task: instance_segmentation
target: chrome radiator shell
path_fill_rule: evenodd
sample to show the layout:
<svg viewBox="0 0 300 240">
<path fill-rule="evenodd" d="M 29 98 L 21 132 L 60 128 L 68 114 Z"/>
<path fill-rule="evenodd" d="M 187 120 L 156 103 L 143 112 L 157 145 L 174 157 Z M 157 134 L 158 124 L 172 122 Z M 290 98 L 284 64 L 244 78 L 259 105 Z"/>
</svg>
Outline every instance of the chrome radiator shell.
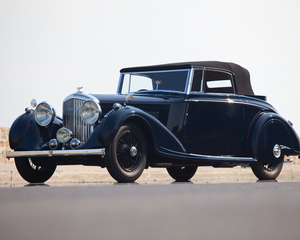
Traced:
<svg viewBox="0 0 300 240">
<path fill-rule="evenodd" d="M 79 139 L 83 144 L 87 140 L 94 129 L 92 125 L 89 125 L 83 122 L 80 115 L 80 108 L 83 103 L 88 100 L 92 100 L 96 102 L 99 102 L 99 100 L 93 96 L 89 94 L 81 93 L 74 93 L 69 96 L 64 100 L 63 105 L 63 126 L 71 130 L 73 134 L 73 137 Z"/>
</svg>

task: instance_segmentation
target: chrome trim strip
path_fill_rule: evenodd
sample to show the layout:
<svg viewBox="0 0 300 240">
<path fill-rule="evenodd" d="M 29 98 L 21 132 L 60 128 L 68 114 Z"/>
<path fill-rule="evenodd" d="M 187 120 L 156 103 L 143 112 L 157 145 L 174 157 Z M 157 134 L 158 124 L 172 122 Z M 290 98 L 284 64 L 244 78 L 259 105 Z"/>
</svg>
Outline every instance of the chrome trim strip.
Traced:
<svg viewBox="0 0 300 240">
<path fill-rule="evenodd" d="M 131 82 L 131 78 L 132 74 L 129 75 L 129 80 L 127 94 L 131 93 L 130 92 Z M 124 84 L 124 81 L 123 82 Z"/>
<path fill-rule="evenodd" d="M 90 94 L 86 93 L 74 93 L 66 97 L 63 101 L 63 103 L 69 100 L 74 98 L 79 99 L 85 101 L 92 100 L 98 103 L 99 103 L 99 100 L 94 96 Z"/>
<path fill-rule="evenodd" d="M 183 91 L 187 94 L 189 94 L 192 82 L 193 76 L 193 69 L 188 69 L 188 73 L 186 82 L 185 91 Z"/>
<path fill-rule="evenodd" d="M 214 98 L 209 98 L 209 94 L 212 94 L 210 93 L 201 93 L 206 97 L 200 98 L 200 95 L 199 98 L 188 98 L 184 101 L 195 102 L 207 102 L 226 103 L 233 103 L 243 105 L 251 106 L 259 108 L 263 110 L 271 110 L 275 112 L 273 113 L 277 113 L 276 109 L 272 108 L 269 106 L 265 106 L 260 104 L 254 103 L 252 103 L 248 101 L 247 102 L 237 98 L 229 98 L 232 96 L 238 96 L 240 95 L 229 94 L 217 93 L 213 93 L 213 95 L 217 95 L 217 94 L 222 97 L 228 97 L 226 100 L 225 98 L 223 99 L 218 98 L 212 99 Z"/>
<path fill-rule="evenodd" d="M 89 155 L 99 155 L 104 156 L 105 154 L 105 148 L 100 148 L 98 149 L 90 149 L 70 150 L 52 150 L 32 151 L 7 151 L 6 154 L 6 158 L 26 157 L 48 157 L 67 156 L 76 156 L 80 155 L 84 156 Z"/>
<path fill-rule="evenodd" d="M 119 77 L 119 80 L 116 93 L 117 93 L 117 94 L 122 92 L 122 89 L 120 89 L 121 87 L 121 82 L 124 82 L 122 81 L 123 79 L 124 74 L 122 72 Z"/>
<path fill-rule="evenodd" d="M 284 163 L 292 163 L 293 161 L 293 159 L 284 159 Z"/>
<path fill-rule="evenodd" d="M 201 69 L 202 71 L 202 77 L 200 85 L 200 92 L 203 93 L 205 92 L 203 90 L 204 86 L 204 82 L 205 70 L 207 69 Z"/>
<path fill-rule="evenodd" d="M 185 91 L 187 95 L 189 95 L 191 91 L 190 91 L 192 86 L 194 75 L 194 68 L 190 68 L 192 69 L 189 71 L 188 81 L 187 79 L 186 87 L 186 91 Z"/>
<path fill-rule="evenodd" d="M 213 161 L 211 160 L 219 161 L 246 162 L 256 162 L 258 161 L 254 158 L 248 157 L 239 157 L 225 156 L 221 156 L 205 155 L 189 153 L 181 152 L 174 151 L 166 148 L 160 147 L 164 152 L 160 150 L 161 153 L 166 154 L 171 154 L 175 157 L 185 158 L 186 159 L 196 160 Z"/>
<path fill-rule="evenodd" d="M 291 150 L 291 148 L 284 145 L 280 145 L 281 150 L 283 150 L 288 149 L 286 150 Z"/>
</svg>

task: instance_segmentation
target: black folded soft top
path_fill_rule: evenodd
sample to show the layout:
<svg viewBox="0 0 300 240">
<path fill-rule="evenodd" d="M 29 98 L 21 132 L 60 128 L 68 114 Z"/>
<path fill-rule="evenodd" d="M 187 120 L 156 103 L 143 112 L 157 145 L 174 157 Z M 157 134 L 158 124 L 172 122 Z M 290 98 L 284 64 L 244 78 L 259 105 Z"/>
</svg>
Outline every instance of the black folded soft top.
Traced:
<svg viewBox="0 0 300 240">
<path fill-rule="evenodd" d="M 244 95 L 254 95 L 251 85 L 250 79 L 250 75 L 248 70 L 234 63 L 227 62 L 211 61 L 197 61 L 195 62 L 187 62 L 177 63 L 165 64 L 149 66 L 145 66 L 125 68 L 121 69 L 120 73 L 139 72 L 155 71 L 172 70 L 180 69 L 203 68 L 216 69 L 230 71 L 234 75 L 237 92 L 237 94 Z"/>
</svg>

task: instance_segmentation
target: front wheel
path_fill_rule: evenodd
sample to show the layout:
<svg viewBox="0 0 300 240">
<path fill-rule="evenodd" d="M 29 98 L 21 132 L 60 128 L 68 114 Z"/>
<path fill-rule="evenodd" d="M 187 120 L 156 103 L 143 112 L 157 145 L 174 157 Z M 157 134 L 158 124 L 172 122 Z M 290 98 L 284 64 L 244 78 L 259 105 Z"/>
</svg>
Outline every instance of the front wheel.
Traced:
<svg viewBox="0 0 300 240">
<path fill-rule="evenodd" d="M 15 164 L 18 171 L 22 178 L 30 183 L 42 183 L 46 181 L 52 176 L 56 169 L 56 164 L 52 159 L 46 158 L 15 158 Z"/>
<path fill-rule="evenodd" d="M 196 172 L 198 167 L 196 166 L 186 166 L 182 167 L 171 167 L 167 168 L 167 170 L 170 176 L 178 182 L 186 182 L 190 180 L 194 175 Z"/>
<path fill-rule="evenodd" d="M 117 181 L 123 183 L 133 182 L 140 177 L 143 172 L 145 168 L 146 163 L 147 147 L 145 138 L 140 128 L 133 124 L 128 124 L 120 127 L 120 128 L 112 142 L 108 148 L 108 157 L 106 160 L 106 166 L 111 176 Z"/>
</svg>

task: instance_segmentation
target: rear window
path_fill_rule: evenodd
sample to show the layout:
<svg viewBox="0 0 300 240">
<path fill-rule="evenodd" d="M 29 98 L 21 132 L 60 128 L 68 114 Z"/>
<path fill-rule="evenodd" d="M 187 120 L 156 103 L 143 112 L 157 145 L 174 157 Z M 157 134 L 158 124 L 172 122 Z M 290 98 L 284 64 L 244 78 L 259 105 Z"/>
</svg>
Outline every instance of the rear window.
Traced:
<svg viewBox="0 0 300 240">
<path fill-rule="evenodd" d="M 215 71 L 207 70 L 206 72 L 205 70 L 204 85 L 204 92 L 209 93 L 234 93 L 234 90 L 232 82 L 232 75 L 228 73 L 220 71 Z"/>
</svg>

